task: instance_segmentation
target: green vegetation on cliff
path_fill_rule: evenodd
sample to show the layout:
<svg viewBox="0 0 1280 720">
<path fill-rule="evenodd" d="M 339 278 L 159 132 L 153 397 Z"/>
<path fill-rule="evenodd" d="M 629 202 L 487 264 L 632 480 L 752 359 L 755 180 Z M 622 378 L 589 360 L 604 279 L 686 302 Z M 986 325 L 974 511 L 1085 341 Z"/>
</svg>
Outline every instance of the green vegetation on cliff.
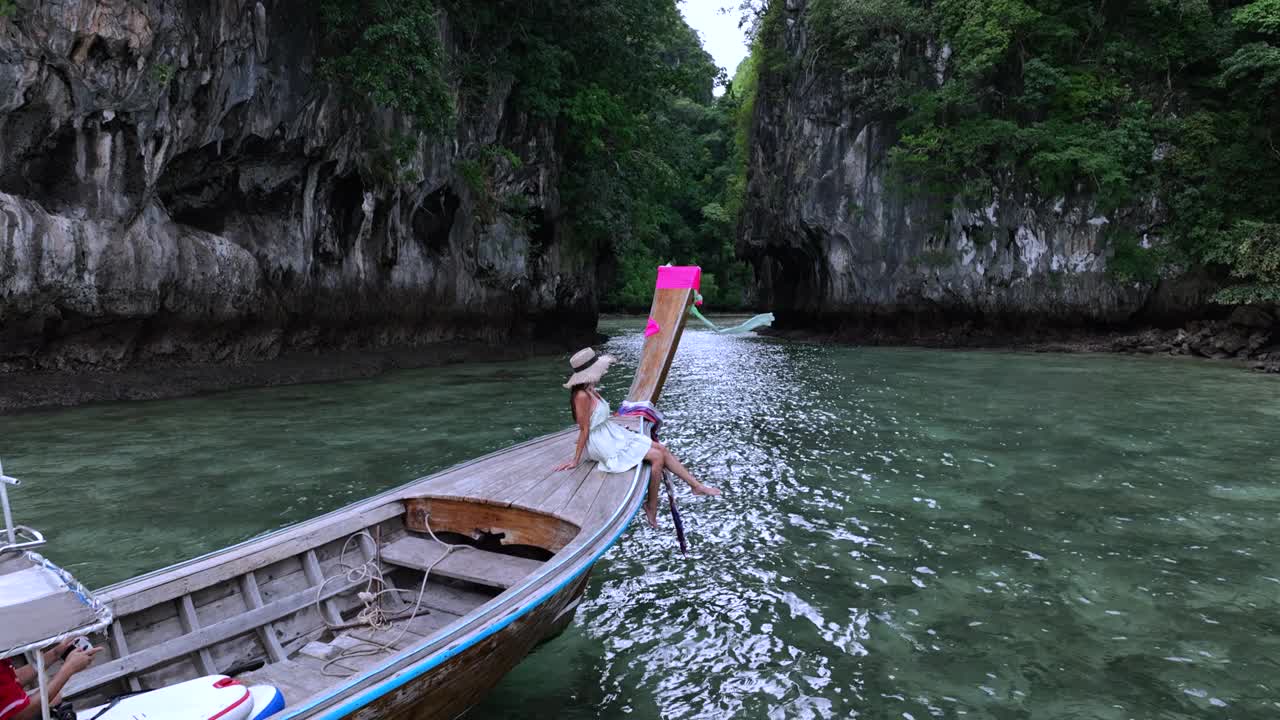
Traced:
<svg viewBox="0 0 1280 720">
<path fill-rule="evenodd" d="M 578 18 L 602 12 L 601 22 L 578 34 L 566 57 L 589 59 L 563 75 L 572 91 L 561 116 L 569 128 L 563 189 L 565 204 L 574 215 L 574 230 L 597 247 L 612 247 L 616 265 L 613 285 L 603 301 L 609 309 L 647 310 L 652 294 L 653 269 L 658 263 L 699 264 L 704 268 L 703 293 L 711 307 L 725 309 L 742 307 L 746 295 L 749 271 L 733 255 L 737 211 L 726 207 L 725 189 L 734 171 L 734 100 L 713 98 L 713 86 L 721 73 L 672 3 L 659 0 L 617 0 L 596 5 L 589 13 L 577 7 L 571 13 Z M 629 48 L 625 51 L 610 47 L 621 42 Z"/>
<path fill-rule="evenodd" d="M 711 93 L 719 72 L 671 0 L 608 0 L 586 3 L 551 0 L 472 3 L 461 0 L 325 0 L 320 7 L 325 39 L 324 74 L 375 105 L 399 110 L 424 132 L 444 131 L 456 119 L 481 110 L 493 83 L 512 81 L 514 102 L 533 119 L 553 127 L 564 160 L 559 189 L 568 229 L 578 247 L 603 249 L 616 279 L 604 301 L 608 307 L 646 309 L 652 293 L 653 267 L 659 263 L 702 264 L 707 300 L 716 308 L 741 307 L 746 293 L 747 269 L 734 259 L 733 244 L 738 205 L 725 191 L 741 162 L 741 148 L 735 141 L 738 99 L 715 99 Z M 462 159 L 459 168 L 468 184 L 483 187 L 485 158 Z M 394 156 L 394 142 L 374 139 L 385 146 L 380 155 Z M 442 29 L 451 48 L 443 48 Z"/>
<path fill-rule="evenodd" d="M 846 74 L 856 112 L 894 122 L 902 133 L 891 156 L 903 178 L 937 193 L 981 203 L 1000 193 L 1027 187 L 1043 196 L 1092 197 L 1103 214 L 1144 206 L 1155 222 L 1143 229 L 1156 243 L 1138 237 L 1135 226 L 1114 233 L 1112 270 L 1125 279 L 1152 280 L 1162 272 L 1202 266 L 1220 270 L 1235 283 L 1218 297 L 1227 302 L 1280 300 L 1280 0 L 811 0 L 807 14 L 813 60 Z M 775 82 L 799 71 L 798 59 L 776 60 L 781 41 L 776 1 L 763 19 L 755 54 Z"/>
<path fill-rule="evenodd" d="M 453 113 L 443 70 L 445 62 L 436 21 L 437 9 L 431 0 L 324 0 L 319 5 L 323 26 L 326 30 L 325 44 L 328 52 L 321 65 L 321 71 L 379 106 L 398 110 L 413 118 L 420 129 L 431 132 L 441 131 Z"/>
</svg>

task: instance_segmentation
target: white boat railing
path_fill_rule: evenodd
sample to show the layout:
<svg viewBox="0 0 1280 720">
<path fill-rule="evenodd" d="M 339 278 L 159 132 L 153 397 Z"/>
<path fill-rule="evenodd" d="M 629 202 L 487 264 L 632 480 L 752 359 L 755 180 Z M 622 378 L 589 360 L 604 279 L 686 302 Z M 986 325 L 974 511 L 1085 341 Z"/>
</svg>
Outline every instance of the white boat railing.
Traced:
<svg viewBox="0 0 1280 720">
<path fill-rule="evenodd" d="M 3 510 L 5 542 L 0 542 L 0 554 L 7 552 L 31 549 L 44 545 L 46 541 L 42 533 L 30 527 L 15 524 L 12 519 L 11 507 L 8 495 L 8 486 L 18 487 L 22 482 L 16 478 L 8 476 L 4 474 L 2 461 L 0 461 L 0 504 Z"/>
<path fill-rule="evenodd" d="M 50 720 L 49 698 L 43 649 L 64 640 L 104 630 L 113 620 L 112 611 L 95 598 L 92 593 L 66 571 L 31 550 L 46 543 L 43 534 L 31 528 L 14 523 L 7 488 L 21 486 L 21 480 L 5 475 L 0 462 L 0 500 L 4 521 L 4 540 L 0 542 L 0 557 L 12 553 L 19 553 L 20 560 L 55 578 L 92 611 L 91 618 L 78 618 L 78 622 L 69 622 L 55 633 L 42 632 L 39 637 L 25 638 L 17 647 L 0 647 L 0 659 L 26 654 L 29 663 L 35 667 L 43 720 Z M 0 627 L 7 621 L 0 616 Z"/>
</svg>

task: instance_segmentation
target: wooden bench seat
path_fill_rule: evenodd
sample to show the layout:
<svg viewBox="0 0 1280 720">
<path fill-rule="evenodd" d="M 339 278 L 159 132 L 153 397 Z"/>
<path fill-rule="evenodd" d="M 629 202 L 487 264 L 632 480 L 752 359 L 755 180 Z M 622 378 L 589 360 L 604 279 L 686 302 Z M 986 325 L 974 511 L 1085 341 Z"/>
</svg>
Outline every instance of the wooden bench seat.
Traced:
<svg viewBox="0 0 1280 720">
<path fill-rule="evenodd" d="M 540 561 L 510 556 L 469 547 L 454 550 L 444 560 L 439 559 L 449 550 L 446 546 L 426 538 L 408 536 L 388 545 L 381 550 L 381 558 L 386 563 L 420 571 L 430 570 L 433 576 L 455 579 L 504 590 L 515 585 L 543 565 Z"/>
</svg>

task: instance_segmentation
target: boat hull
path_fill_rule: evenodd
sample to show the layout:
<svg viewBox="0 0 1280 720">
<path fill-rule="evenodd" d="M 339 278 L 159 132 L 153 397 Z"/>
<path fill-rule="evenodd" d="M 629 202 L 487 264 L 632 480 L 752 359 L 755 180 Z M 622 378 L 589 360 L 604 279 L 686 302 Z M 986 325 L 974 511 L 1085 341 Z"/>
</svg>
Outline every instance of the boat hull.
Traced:
<svg viewBox="0 0 1280 720">
<path fill-rule="evenodd" d="M 428 673 L 381 697 L 360 709 L 343 716 L 352 720 L 448 720 L 458 716 L 477 703 L 511 670 L 542 642 L 563 631 L 572 620 L 576 608 L 585 592 L 590 570 L 501 630 L 474 644 Z"/>
<path fill-rule="evenodd" d="M 635 517 L 650 481 L 648 465 L 610 474 L 587 462 L 564 473 L 555 468 L 575 450 L 576 428 L 538 438 L 460 465 L 312 520 L 102 590 L 116 615 L 107 638 L 108 651 L 64 689 L 64 696 L 88 702 L 205 675 L 224 667 L 281 689 L 290 703 L 279 717 L 322 720 L 392 718 L 455 718 L 475 704 L 539 644 L 565 630 L 586 590 L 589 572 Z M 696 293 L 696 272 L 692 284 L 658 281 L 651 317 L 656 331 L 648 335 L 628 402 L 655 405 Z M 370 567 L 369 576 L 393 573 L 404 587 L 420 586 L 414 612 L 397 631 L 351 622 L 372 599 L 354 568 Z M 647 435 L 650 428 L 638 417 L 612 420 Z M 435 536 L 436 531 L 472 548 L 460 555 Z M 349 675 L 333 675 L 330 664 L 350 661 Z M 364 564 L 346 562 L 349 550 Z M 362 646 L 374 652 L 351 653 Z"/>
</svg>

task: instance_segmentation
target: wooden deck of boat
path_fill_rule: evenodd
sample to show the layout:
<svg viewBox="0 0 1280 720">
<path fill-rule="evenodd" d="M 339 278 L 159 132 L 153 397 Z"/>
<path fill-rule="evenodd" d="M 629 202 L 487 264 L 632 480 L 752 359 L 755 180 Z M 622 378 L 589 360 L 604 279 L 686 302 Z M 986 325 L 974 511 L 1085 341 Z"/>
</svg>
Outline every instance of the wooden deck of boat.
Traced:
<svg viewBox="0 0 1280 720">
<path fill-rule="evenodd" d="M 566 556 L 610 545 L 612 540 L 601 531 L 629 522 L 629 510 L 638 507 L 644 488 L 635 482 L 635 470 L 613 474 L 600 471 L 595 462 L 585 461 L 573 471 L 557 471 L 553 469 L 572 457 L 578 430 L 571 428 L 505 450 L 404 486 L 389 501 L 401 500 L 407 507 L 406 521 L 410 524 L 415 501 L 457 501 L 552 516 L 573 527 L 558 553 Z M 473 592 L 450 587 L 435 589 L 425 601 L 428 613 L 405 625 L 397 623 L 392 630 L 355 629 L 343 632 L 326 645 L 358 651 L 354 657 L 331 661 L 297 652 L 285 662 L 272 664 L 245 677 L 246 682 L 271 684 L 304 703 L 332 683 L 334 674 L 353 677 L 388 660 L 396 653 L 437 640 L 478 606 L 513 605 L 541 591 L 536 588 L 516 589 L 522 580 L 538 570 L 543 562 L 489 552 L 471 551 L 450 556 L 439 542 L 411 533 L 379 549 L 379 557 L 386 565 L 430 571 L 433 576 L 459 581 L 500 594 L 484 599 Z M 551 614 L 553 624 L 566 622 L 578 600 L 572 599 Z M 612 418 L 632 431 L 641 431 L 639 418 Z M 513 519 L 507 515 L 502 528 L 511 530 Z M 567 593 L 581 595 L 581 581 Z M 559 572 L 571 572 L 572 562 Z"/>
<path fill-rule="evenodd" d="M 470 707 L 539 642 L 555 635 L 572 620 L 592 567 L 628 526 L 646 491 L 646 466 L 611 475 L 589 460 L 569 471 L 554 470 L 573 455 L 578 428 L 568 428 L 445 470 L 308 521 L 105 588 L 98 594 L 116 613 L 104 653 L 64 688 L 63 696 L 104 701 L 122 690 L 134 691 L 241 668 L 243 681 L 276 684 L 287 692 L 290 717 L 359 720 L 449 720 Z M 647 335 L 629 401 L 656 404 L 697 287 L 663 282 L 661 269 L 649 320 L 661 330 Z M 384 631 L 357 626 L 370 598 L 357 592 L 368 582 L 351 571 L 364 567 L 392 589 L 419 587 L 413 618 Z M 639 417 L 611 419 L 633 431 L 643 432 Z"/>
<path fill-rule="evenodd" d="M 577 434 L 575 427 L 509 449 L 479 461 L 459 467 L 405 488 L 403 497 L 427 497 L 484 503 L 502 507 L 513 507 L 556 517 L 580 528 L 584 535 L 608 521 L 631 489 L 633 470 L 615 474 L 601 472 L 594 462 L 585 460 L 573 471 L 554 471 L 555 467 L 572 458 Z M 639 431 L 639 417 L 616 417 L 611 420 L 633 431 Z"/>
<path fill-rule="evenodd" d="M 324 517 L 104 590 L 103 596 L 121 617 L 181 600 L 189 630 L 173 639 L 127 654 L 119 621 L 115 629 L 118 649 L 73 680 L 67 689 L 71 695 L 127 677 L 131 689 L 138 689 L 137 675 L 155 666 L 197 653 L 228 638 L 264 628 L 271 664 L 245 677 L 289 689 L 289 697 L 300 701 L 333 684 L 333 675 L 353 675 L 390 658 L 391 651 L 376 651 L 349 658 L 321 673 L 327 662 L 275 641 L 270 624 L 332 596 L 355 593 L 359 581 L 327 582 L 323 596 L 313 587 L 335 573 L 340 557 L 329 551 L 316 561 L 318 546 L 340 542 L 364 529 L 392 523 L 400 528 L 384 546 L 362 548 L 366 557 L 377 557 L 385 569 L 430 570 L 433 577 L 462 582 L 473 591 L 452 606 L 439 603 L 465 591 L 446 586 L 438 588 L 423 602 L 431 613 L 394 632 L 395 650 L 417 646 L 475 610 L 519 601 L 539 589 L 517 586 L 541 568 L 543 561 L 475 549 L 449 555 L 441 544 L 422 535 L 413 520 L 415 503 L 434 503 L 432 526 L 440 531 L 448 509 L 439 504 L 460 501 L 469 508 L 465 526 L 505 533 L 503 541 L 540 547 L 568 558 L 583 550 L 605 547 L 613 541 L 603 530 L 626 525 L 643 492 L 635 480 L 635 470 L 614 474 L 601 472 L 591 460 L 568 472 L 553 469 L 572 457 L 577 430 L 572 428 L 520 444 L 419 480 Z M 201 619 L 192 592 L 243 576 L 254 587 L 264 569 L 303 553 L 296 580 L 307 580 L 286 597 L 273 597 L 251 603 L 247 612 Z M 367 630 L 350 630 L 331 641 L 334 646 L 376 639 Z M 210 674 L 222 667 L 200 654 L 202 672 Z M 613 418 L 632 431 L 639 431 L 639 418 Z M 309 574 L 303 572 L 307 560 L 316 560 Z M 309 634 L 289 641 L 295 644 L 312 639 Z M 538 542 L 521 542 L 538 532 Z M 329 621 L 340 621 L 335 609 Z M 492 519 L 482 510 L 493 507 Z"/>
</svg>

